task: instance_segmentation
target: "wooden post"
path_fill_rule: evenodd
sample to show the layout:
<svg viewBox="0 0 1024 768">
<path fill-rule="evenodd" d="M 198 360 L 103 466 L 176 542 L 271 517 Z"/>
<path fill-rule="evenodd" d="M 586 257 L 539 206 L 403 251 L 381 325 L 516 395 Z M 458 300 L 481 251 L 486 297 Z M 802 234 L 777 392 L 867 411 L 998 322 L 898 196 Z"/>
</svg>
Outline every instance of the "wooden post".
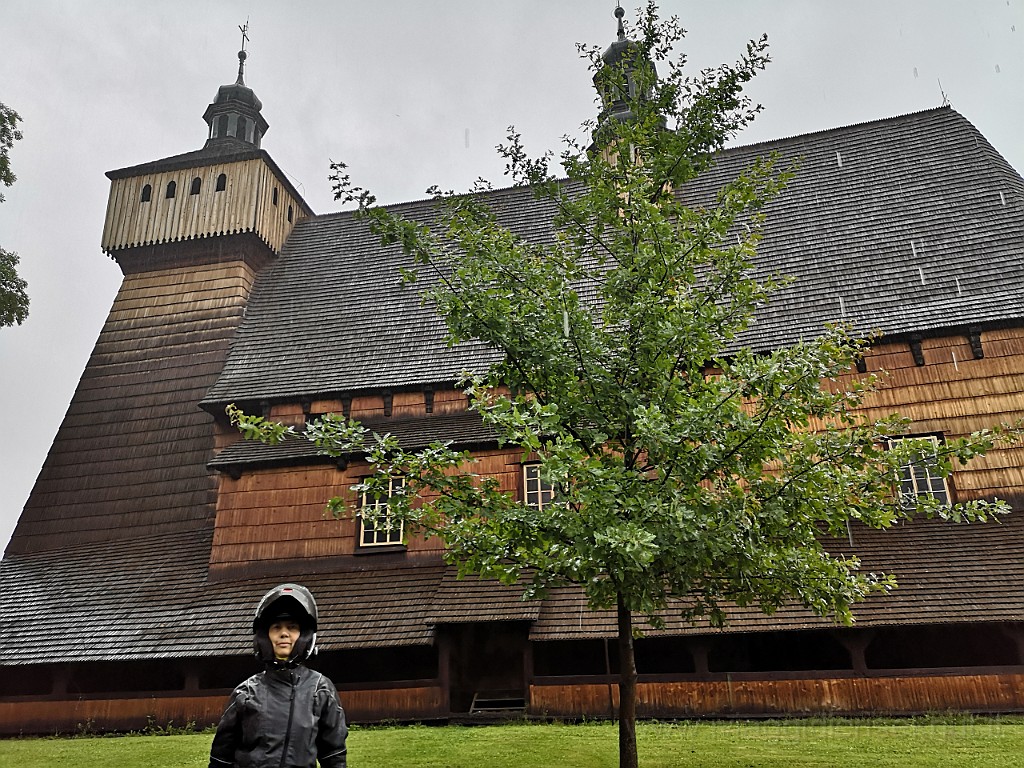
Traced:
<svg viewBox="0 0 1024 768">
<path fill-rule="evenodd" d="M 706 676 L 710 674 L 709 665 L 709 647 L 706 642 L 692 641 L 688 645 L 694 664 L 694 670 L 697 675 Z"/>
<path fill-rule="evenodd" d="M 438 655 L 438 675 L 441 692 L 441 697 L 442 716 L 449 716 L 451 712 L 451 639 L 448 632 L 443 629 L 439 629 L 436 646 Z"/>
<path fill-rule="evenodd" d="M 867 676 L 868 672 L 865 653 L 867 647 L 875 636 L 874 630 L 861 630 L 863 631 L 843 632 L 838 633 L 838 639 L 850 655 L 853 671 L 862 676 Z"/>
</svg>

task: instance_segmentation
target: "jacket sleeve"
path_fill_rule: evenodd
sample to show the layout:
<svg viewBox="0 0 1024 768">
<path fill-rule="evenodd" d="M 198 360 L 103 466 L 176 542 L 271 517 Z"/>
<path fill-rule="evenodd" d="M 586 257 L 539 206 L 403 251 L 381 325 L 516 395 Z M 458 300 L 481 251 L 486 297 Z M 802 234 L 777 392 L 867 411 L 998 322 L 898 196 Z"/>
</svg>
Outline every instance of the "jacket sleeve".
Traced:
<svg viewBox="0 0 1024 768">
<path fill-rule="evenodd" d="M 340 704 L 336 688 L 327 677 L 322 675 L 319 694 L 320 706 L 318 729 L 316 740 L 317 756 L 321 768 L 346 768 L 347 756 L 346 740 L 347 736 L 347 729 L 344 712 Z"/>
<path fill-rule="evenodd" d="M 241 723 L 241 708 L 242 686 L 234 690 L 227 706 L 218 724 L 211 747 L 209 768 L 229 768 L 235 765 L 235 753 L 240 741 Z"/>
</svg>

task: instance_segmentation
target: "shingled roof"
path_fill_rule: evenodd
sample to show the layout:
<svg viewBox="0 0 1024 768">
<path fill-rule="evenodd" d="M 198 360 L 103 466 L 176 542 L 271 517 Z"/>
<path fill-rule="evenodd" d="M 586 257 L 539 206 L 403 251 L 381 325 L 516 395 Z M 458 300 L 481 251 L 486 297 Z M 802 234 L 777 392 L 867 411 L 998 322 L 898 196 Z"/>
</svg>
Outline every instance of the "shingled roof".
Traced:
<svg viewBox="0 0 1024 768">
<path fill-rule="evenodd" d="M 857 627 L 1020 621 L 1024 613 L 1024 513 L 1008 515 L 999 522 L 953 524 L 939 520 L 912 520 L 888 530 L 873 530 L 858 526 L 852 529 L 853 548 L 848 540 L 826 540 L 826 548 L 833 553 L 859 556 L 863 572 L 894 574 L 900 586 L 889 594 L 872 596 L 854 609 Z M 613 637 L 617 631 L 615 611 L 590 611 L 580 588 L 564 587 L 551 591 L 530 631 L 530 638 L 537 641 Z M 727 605 L 728 626 L 713 631 L 705 621 L 693 623 L 682 621 L 678 612 L 667 611 L 662 615 L 667 625 L 661 630 L 639 627 L 652 636 L 706 634 L 710 632 L 735 633 L 828 628 L 835 625 L 831 619 L 824 619 L 799 605 L 787 605 L 772 615 L 765 615 L 755 606 L 744 608 Z"/>
<path fill-rule="evenodd" d="M 260 596 L 282 577 L 209 583 L 206 578 L 210 531 L 81 546 L 75 552 L 57 551 L 6 557 L 0 566 L 0 582 L 17 603 L 14 611 L 9 603 L 0 626 L 0 665 L 249 654 L 251 646 L 251 612 Z M 532 621 L 530 637 L 534 641 L 613 637 L 617 628 L 614 611 L 589 611 L 578 588 L 554 589 L 545 600 L 523 601 L 520 589 L 474 578 L 456 580 L 453 570 L 438 561 L 411 567 L 370 568 L 304 575 L 301 579 L 315 594 L 321 609 L 319 633 L 323 650 L 431 644 L 436 625 L 455 622 Z M 1014 514 L 997 523 L 955 525 L 922 519 L 887 531 L 854 530 L 853 536 L 864 570 L 897 574 L 901 587 L 889 595 L 872 597 L 856 611 L 859 626 L 1019 621 L 1024 612 L 1024 515 Z M 753 608 L 730 610 L 726 633 L 828 628 L 833 623 L 799 607 L 787 607 L 768 617 Z M 668 611 L 666 630 L 648 631 L 652 636 L 709 633 L 707 623 L 690 625 Z M 116 626 L 119 630 L 97 639 L 96 626 Z M 846 541 L 833 541 L 829 547 L 838 552 L 847 549 Z"/>
<path fill-rule="evenodd" d="M 795 161 L 799 170 L 784 194 L 768 208 L 768 226 L 756 261 L 762 272 L 790 275 L 796 281 L 778 292 L 741 341 L 759 349 L 781 346 L 818 332 L 827 321 L 846 320 L 863 334 L 877 330 L 892 336 L 1024 317 L 1024 253 L 1020 233 L 1024 227 L 1024 182 L 964 117 L 946 107 L 895 118 L 727 150 L 712 169 L 678 192 L 696 205 L 710 204 L 717 190 L 759 157 L 777 152 L 783 167 Z M 421 298 L 423 284 L 401 285 L 398 269 L 413 266 L 397 246 L 385 247 L 351 212 L 309 218 L 297 226 L 275 266 L 262 277 L 225 369 L 204 400 L 208 405 L 454 381 L 463 370 L 480 370 L 497 358 L 495 352 L 473 343 L 447 347 L 443 324 Z M 552 206 L 525 188 L 511 188 L 482 194 L 502 222 L 525 238 L 551 239 Z M 437 213 L 432 200 L 393 206 L 393 210 L 413 220 L 430 221 Z"/>
<path fill-rule="evenodd" d="M 360 423 L 370 431 L 381 435 L 389 434 L 397 438 L 403 449 L 410 451 L 422 449 L 435 442 L 450 442 L 461 448 L 496 444 L 497 438 L 493 429 L 483 423 L 481 415 L 473 410 L 458 413 L 394 419 L 367 419 Z M 335 460 L 321 452 L 311 441 L 299 436 L 286 439 L 275 446 L 254 441 L 241 440 L 222 450 L 207 466 L 220 469 L 232 466 L 250 467 Z"/>
<path fill-rule="evenodd" d="M 8 555 L 0 565 L 0 580 L 5 586 L 6 604 L 0 629 L 0 664 L 243 655 L 250 653 L 252 612 L 262 594 L 286 578 L 276 577 L 207 583 L 207 566 L 212 530 L 148 537 L 129 542 L 84 545 L 71 553 L 57 550 L 29 555 Z M 315 594 L 320 610 L 319 634 L 323 650 L 431 644 L 434 632 L 426 617 L 447 566 L 437 562 L 414 567 L 343 570 L 301 577 Z M 116 627 L 118 631 L 97 633 L 97 627 Z"/>
</svg>

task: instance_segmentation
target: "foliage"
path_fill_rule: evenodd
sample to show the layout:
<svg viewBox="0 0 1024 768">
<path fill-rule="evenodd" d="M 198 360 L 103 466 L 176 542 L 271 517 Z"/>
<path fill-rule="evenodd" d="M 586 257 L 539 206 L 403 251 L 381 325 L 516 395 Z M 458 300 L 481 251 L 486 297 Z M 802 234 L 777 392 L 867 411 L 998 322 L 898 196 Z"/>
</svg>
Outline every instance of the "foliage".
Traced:
<svg viewBox="0 0 1024 768">
<path fill-rule="evenodd" d="M 16 126 L 21 119 L 17 112 L 1 103 L 0 104 L 0 183 L 10 188 L 16 180 L 16 176 L 11 172 L 9 154 L 14 142 L 22 139 L 22 133 Z M 0 192 L 0 202 L 4 201 L 4 195 Z"/>
<path fill-rule="evenodd" d="M 19 254 L 0 248 L 0 327 L 12 325 L 16 323 L 20 325 L 27 318 L 29 302 L 26 290 L 27 282 L 19 276 L 16 269 L 19 262 Z"/>
<path fill-rule="evenodd" d="M 19 277 L 16 269 L 19 262 L 18 254 L 0 248 L 0 327 L 21 324 L 27 318 L 29 303 L 26 281 Z M 9 154 L 14 142 L 22 138 L 22 134 L 17 125 L 21 118 L 15 111 L 0 102 L 0 184 L 9 187 L 15 182 L 16 177 L 11 170 Z M 0 203 L 6 199 L 0 191 Z"/>
</svg>

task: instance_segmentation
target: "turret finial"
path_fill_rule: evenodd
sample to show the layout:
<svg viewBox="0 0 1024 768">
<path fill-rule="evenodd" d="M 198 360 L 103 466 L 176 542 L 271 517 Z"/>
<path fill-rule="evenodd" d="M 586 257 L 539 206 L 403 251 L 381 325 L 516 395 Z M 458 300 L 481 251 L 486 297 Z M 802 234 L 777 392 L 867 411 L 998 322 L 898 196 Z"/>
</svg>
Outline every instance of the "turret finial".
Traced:
<svg viewBox="0 0 1024 768">
<path fill-rule="evenodd" d="M 625 32 L 622 18 L 623 19 L 625 12 L 621 5 L 622 4 L 617 4 L 614 14 L 618 21 L 617 32 L 617 38 L 620 42 L 625 40 Z"/>
<path fill-rule="evenodd" d="M 242 36 L 242 42 L 241 49 L 238 53 L 239 63 L 238 75 L 235 83 L 239 85 L 244 85 L 244 63 L 247 57 L 245 46 L 249 39 L 247 34 L 249 23 L 247 18 L 245 24 L 239 26 Z"/>
</svg>

